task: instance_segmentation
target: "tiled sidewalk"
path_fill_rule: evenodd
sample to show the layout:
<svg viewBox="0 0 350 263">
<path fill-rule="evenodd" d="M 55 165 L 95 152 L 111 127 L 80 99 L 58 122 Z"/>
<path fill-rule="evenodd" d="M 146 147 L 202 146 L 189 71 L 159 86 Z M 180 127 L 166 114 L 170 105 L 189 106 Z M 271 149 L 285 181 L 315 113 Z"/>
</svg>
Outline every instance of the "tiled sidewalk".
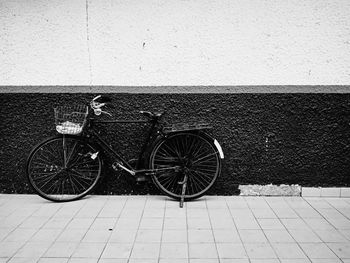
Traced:
<svg viewBox="0 0 350 263">
<path fill-rule="evenodd" d="M 350 262 L 350 198 L 255 197 L 214 197 L 208 196 L 194 202 L 186 203 L 183 209 L 178 208 L 178 203 L 162 196 L 91 196 L 82 200 L 68 203 L 52 203 L 34 195 L 0 195 L 0 262 L 36 262 L 129 263 L 219 263 L 239 263 L 252 262 L 263 263 Z"/>
</svg>

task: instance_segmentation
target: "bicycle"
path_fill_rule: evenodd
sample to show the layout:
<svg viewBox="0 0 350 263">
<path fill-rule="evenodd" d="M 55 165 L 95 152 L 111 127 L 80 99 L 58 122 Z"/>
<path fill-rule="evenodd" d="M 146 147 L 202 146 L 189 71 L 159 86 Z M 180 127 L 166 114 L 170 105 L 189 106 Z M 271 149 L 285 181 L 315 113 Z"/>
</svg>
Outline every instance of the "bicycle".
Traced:
<svg viewBox="0 0 350 263">
<path fill-rule="evenodd" d="M 206 131 L 212 127 L 206 123 L 187 123 L 168 125 L 161 121 L 163 113 L 154 113 L 147 111 L 139 111 L 147 119 L 139 120 L 98 120 L 94 117 L 103 114 L 113 116 L 108 112 L 101 109 L 111 101 L 106 97 L 99 95 L 91 100 L 89 105 L 63 106 L 54 108 L 56 129 L 59 134 L 44 140 L 35 147 L 29 155 L 26 164 L 26 171 L 29 183 L 38 195 L 50 201 L 60 202 L 77 200 L 85 196 L 93 190 L 101 176 L 103 165 L 103 156 L 108 152 L 114 159 L 112 166 L 114 170 L 124 170 L 138 181 L 145 181 L 150 177 L 161 192 L 170 197 L 180 201 L 180 208 L 185 201 L 192 200 L 203 196 L 213 185 L 221 171 L 221 160 L 225 157 L 218 141 L 210 136 Z M 96 124 L 103 125 L 113 123 L 149 123 L 150 127 L 135 166 L 125 160 L 100 137 L 96 128 Z"/>
</svg>

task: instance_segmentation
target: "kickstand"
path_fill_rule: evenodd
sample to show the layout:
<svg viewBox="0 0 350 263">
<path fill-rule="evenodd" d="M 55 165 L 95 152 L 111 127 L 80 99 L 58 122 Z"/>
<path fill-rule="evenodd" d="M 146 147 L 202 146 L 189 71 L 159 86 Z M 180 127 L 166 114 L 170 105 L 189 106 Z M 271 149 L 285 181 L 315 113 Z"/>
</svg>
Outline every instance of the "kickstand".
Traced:
<svg viewBox="0 0 350 263">
<path fill-rule="evenodd" d="M 183 208 L 184 200 L 186 191 L 187 183 L 187 174 L 185 174 L 184 180 L 181 182 L 179 182 L 177 183 L 181 185 L 182 183 L 182 192 L 180 200 L 180 208 Z"/>
</svg>

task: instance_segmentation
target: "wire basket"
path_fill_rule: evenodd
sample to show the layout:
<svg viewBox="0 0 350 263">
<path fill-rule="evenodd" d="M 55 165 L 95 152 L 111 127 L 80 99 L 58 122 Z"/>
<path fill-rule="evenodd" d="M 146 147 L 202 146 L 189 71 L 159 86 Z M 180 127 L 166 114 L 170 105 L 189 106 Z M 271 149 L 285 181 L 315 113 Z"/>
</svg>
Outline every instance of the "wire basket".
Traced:
<svg viewBox="0 0 350 263">
<path fill-rule="evenodd" d="M 64 134 L 75 135 L 80 134 L 83 130 L 86 120 L 88 113 L 88 107 L 84 105 L 75 105 L 71 106 L 61 106 L 54 108 L 55 120 L 56 129 L 58 133 Z"/>
</svg>

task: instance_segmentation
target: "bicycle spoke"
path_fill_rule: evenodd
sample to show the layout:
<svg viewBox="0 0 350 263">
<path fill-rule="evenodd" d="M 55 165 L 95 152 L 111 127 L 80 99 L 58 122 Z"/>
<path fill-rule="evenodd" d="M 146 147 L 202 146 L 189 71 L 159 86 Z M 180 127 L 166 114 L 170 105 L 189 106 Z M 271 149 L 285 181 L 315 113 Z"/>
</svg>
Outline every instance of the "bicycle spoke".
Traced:
<svg viewBox="0 0 350 263">
<path fill-rule="evenodd" d="M 86 153 L 97 152 L 90 145 L 77 138 L 66 136 L 64 144 L 61 136 L 50 139 L 43 143 L 34 150 L 27 163 L 27 173 L 30 183 L 41 196 L 47 199 L 55 201 L 68 201 L 77 199 L 88 193 L 96 184 L 101 172 L 101 162 L 99 156 L 94 159 L 87 157 Z M 69 167 L 67 170 L 62 167 L 64 160 L 64 152 L 65 150 L 66 162 Z"/>
</svg>

